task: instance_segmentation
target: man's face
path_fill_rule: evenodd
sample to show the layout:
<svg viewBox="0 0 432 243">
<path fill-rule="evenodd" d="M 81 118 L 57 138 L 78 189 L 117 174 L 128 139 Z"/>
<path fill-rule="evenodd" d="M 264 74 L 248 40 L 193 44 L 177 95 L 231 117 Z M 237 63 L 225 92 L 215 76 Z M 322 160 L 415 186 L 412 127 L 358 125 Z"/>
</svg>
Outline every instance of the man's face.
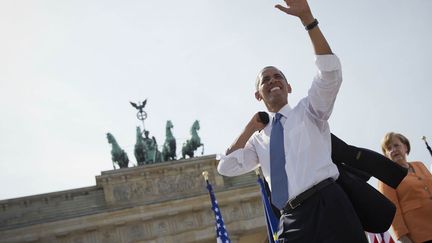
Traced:
<svg viewBox="0 0 432 243">
<path fill-rule="evenodd" d="M 291 86 L 288 84 L 283 75 L 279 70 L 273 67 L 268 67 L 263 70 L 259 75 L 259 80 L 257 90 L 255 95 L 258 100 L 263 100 L 269 110 L 272 111 L 271 107 L 276 107 L 280 108 L 287 103 L 288 93 L 291 93 Z"/>
</svg>

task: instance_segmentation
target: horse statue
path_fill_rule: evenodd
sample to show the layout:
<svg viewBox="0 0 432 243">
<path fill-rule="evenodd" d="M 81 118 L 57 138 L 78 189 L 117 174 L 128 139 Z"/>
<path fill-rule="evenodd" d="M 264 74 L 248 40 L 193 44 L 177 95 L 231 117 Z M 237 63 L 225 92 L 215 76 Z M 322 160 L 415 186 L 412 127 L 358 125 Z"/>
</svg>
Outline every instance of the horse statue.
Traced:
<svg viewBox="0 0 432 243">
<path fill-rule="evenodd" d="M 112 146 L 112 150 L 111 151 L 113 166 L 115 170 L 114 162 L 115 163 L 121 168 L 127 168 L 128 166 L 129 160 L 127 155 L 125 151 L 122 149 L 120 147 L 116 141 L 114 137 L 111 133 L 107 133 L 107 137 L 108 141 Z"/>
<path fill-rule="evenodd" d="M 175 160 L 176 158 L 176 140 L 173 135 L 171 130 L 173 127 L 171 120 L 168 120 L 166 123 L 166 136 L 162 151 L 162 160 L 164 161 Z"/>
<path fill-rule="evenodd" d="M 194 152 L 197 148 L 201 146 L 203 147 L 202 154 L 204 153 L 204 144 L 201 143 L 200 138 L 198 135 L 197 131 L 200 129 L 199 121 L 197 119 L 193 124 L 190 130 L 191 138 L 189 139 L 183 144 L 182 149 L 182 159 L 185 159 L 187 154 L 190 158 L 193 158 L 194 156 Z"/>
<path fill-rule="evenodd" d="M 134 150 L 134 154 L 137 161 L 137 163 L 140 167 L 140 165 L 144 165 L 146 161 L 146 145 L 142 136 L 142 133 L 140 127 L 137 127 L 136 130 L 136 142 Z"/>
</svg>

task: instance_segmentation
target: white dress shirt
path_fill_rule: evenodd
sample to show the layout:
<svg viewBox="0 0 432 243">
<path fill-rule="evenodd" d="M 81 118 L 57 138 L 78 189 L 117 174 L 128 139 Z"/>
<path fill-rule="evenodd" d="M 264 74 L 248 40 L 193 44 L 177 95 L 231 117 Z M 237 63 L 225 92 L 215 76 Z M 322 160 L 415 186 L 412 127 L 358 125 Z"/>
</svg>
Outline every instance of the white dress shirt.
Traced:
<svg viewBox="0 0 432 243">
<path fill-rule="evenodd" d="M 292 109 L 287 103 L 279 112 L 284 116 L 280 119 L 284 129 L 285 169 L 288 179 L 289 200 L 293 198 L 302 192 L 325 179 L 330 178 L 338 179 L 339 174 L 338 169 L 331 159 L 331 140 L 328 119 L 332 111 L 336 97 L 342 81 L 341 66 L 338 58 L 334 55 L 316 55 L 316 64 L 319 72 L 314 79 L 306 97 L 304 98 Z M 244 148 L 234 151 L 228 155 L 222 155 L 218 167 L 218 173 L 227 176 L 237 176 L 251 171 L 260 166 L 266 180 L 270 183 L 270 155 L 269 148 L 272 125 L 272 119 L 262 131 L 253 134 L 246 144 Z M 273 119 L 275 113 L 270 113 L 270 118 Z"/>
</svg>

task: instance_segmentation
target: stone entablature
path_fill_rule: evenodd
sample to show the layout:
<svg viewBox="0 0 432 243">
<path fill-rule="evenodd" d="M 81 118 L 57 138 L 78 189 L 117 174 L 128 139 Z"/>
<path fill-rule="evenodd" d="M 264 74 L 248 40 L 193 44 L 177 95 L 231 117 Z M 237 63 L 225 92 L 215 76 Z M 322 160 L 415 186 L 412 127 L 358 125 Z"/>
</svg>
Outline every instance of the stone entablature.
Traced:
<svg viewBox="0 0 432 243">
<path fill-rule="evenodd" d="M 209 179 L 213 185 L 216 191 L 224 186 L 224 179 L 216 171 L 217 162 L 214 155 L 183 160 L 167 162 L 159 164 L 155 164 L 138 167 L 102 172 L 102 175 L 96 177 L 97 185 L 103 188 L 106 201 L 109 206 L 117 206 L 130 204 L 143 203 L 147 204 L 160 202 L 168 200 L 185 198 L 202 194 L 206 192 L 204 180 L 201 175 L 202 171 L 209 171 Z"/>
<path fill-rule="evenodd" d="M 209 179 L 213 186 L 227 226 L 234 242 L 243 242 L 241 238 L 256 236 L 259 240 L 254 242 L 263 242 L 266 234 L 260 191 L 253 174 L 235 178 L 222 177 L 216 171 L 217 162 L 214 155 L 191 159 L 104 172 L 96 178 L 97 186 L 0 201 L 0 242 L 143 242 L 215 242 L 214 218 L 204 180 L 200 173 L 205 170 L 209 172 Z"/>
</svg>

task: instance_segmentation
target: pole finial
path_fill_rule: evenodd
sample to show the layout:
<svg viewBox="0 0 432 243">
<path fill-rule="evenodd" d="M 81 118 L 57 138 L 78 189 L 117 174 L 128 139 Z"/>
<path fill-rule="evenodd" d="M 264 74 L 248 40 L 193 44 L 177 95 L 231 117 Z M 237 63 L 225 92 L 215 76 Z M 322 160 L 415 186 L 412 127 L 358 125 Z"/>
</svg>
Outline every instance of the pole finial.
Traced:
<svg viewBox="0 0 432 243">
<path fill-rule="evenodd" d="M 426 146 L 428 150 L 432 157 L 432 148 L 431 148 L 426 140 L 426 137 L 424 136 L 422 136 L 422 140 L 423 139 Z"/>
<path fill-rule="evenodd" d="M 256 171 L 255 172 L 258 177 L 260 174 L 259 168 L 258 168 L 254 170 Z"/>
<path fill-rule="evenodd" d="M 208 172 L 207 171 L 203 171 L 202 174 L 202 175 L 207 182 L 208 179 Z"/>
</svg>

